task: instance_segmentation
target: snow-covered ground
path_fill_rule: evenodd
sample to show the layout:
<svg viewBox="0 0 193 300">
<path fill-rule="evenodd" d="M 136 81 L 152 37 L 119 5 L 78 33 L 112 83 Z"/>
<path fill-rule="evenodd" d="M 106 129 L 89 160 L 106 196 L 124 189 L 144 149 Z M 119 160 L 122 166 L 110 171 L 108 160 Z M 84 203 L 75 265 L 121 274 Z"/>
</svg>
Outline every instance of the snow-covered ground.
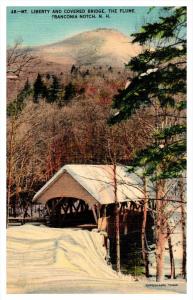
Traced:
<svg viewBox="0 0 193 300">
<path fill-rule="evenodd" d="M 50 228 L 43 226 L 24 225 L 17 227 L 10 227 L 7 231 L 7 292 L 10 293 L 103 293 L 185 293 L 185 282 L 168 281 L 161 284 L 155 284 L 155 282 L 139 281 L 137 282 L 130 276 L 117 275 L 105 261 L 106 251 L 104 245 L 103 236 L 98 232 L 76 229 Z"/>
</svg>

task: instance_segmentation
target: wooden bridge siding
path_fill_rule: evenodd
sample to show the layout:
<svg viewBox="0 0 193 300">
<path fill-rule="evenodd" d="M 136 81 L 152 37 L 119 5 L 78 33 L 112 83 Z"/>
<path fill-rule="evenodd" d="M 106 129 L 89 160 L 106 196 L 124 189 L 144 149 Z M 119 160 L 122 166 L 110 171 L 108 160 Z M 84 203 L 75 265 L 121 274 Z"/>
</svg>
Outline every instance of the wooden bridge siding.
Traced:
<svg viewBox="0 0 193 300">
<path fill-rule="evenodd" d="M 82 199 L 88 204 L 91 206 L 91 205 L 96 204 L 96 201 L 92 195 L 87 192 L 82 186 L 67 173 L 63 173 L 60 178 L 56 179 L 58 180 L 54 182 L 51 189 L 50 187 L 42 193 L 38 199 L 38 203 L 44 203 L 44 204 L 50 199 L 62 197 L 69 197 L 73 198 Z M 63 188 L 65 185 L 65 189 Z"/>
</svg>

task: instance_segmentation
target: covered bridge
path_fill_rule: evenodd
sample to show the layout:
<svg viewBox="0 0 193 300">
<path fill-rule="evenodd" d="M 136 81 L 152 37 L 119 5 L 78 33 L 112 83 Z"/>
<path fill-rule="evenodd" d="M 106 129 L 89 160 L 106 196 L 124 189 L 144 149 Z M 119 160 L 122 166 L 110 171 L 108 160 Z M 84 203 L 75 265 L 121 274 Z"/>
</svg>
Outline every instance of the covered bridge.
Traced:
<svg viewBox="0 0 193 300">
<path fill-rule="evenodd" d="M 76 226 L 97 227 L 101 230 L 108 230 L 109 223 L 114 211 L 115 195 L 115 186 L 117 190 L 117 199 L 120 204 L 120 214 L 122 214 L 124 219 L 128 211 L 139 211 L 141 208 L 141 202 L 144 196 L 139 186 L 141 183 L 139 177 L 133 174 L 129 174 L 125 166 L 116 166 L 116 185 L 115 182 L 115 168 L 111 165 L 78 165 L 73 164 L 63 166 L 34 196 L 33 201 L 37 203 L 45 204 L 53 226 Z M 127 227 L 123 230 L 127 231 Z"/>
</svg>

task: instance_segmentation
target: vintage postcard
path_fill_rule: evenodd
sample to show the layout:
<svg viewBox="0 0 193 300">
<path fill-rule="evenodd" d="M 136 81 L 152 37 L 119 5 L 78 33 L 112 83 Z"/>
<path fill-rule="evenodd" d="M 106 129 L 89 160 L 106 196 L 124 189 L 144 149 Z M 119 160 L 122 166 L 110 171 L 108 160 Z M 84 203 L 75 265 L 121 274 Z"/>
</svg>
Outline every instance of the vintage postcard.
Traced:
<svg viewBox="0 0 193 300">
<path fill-rule="evenodd" d="M 186 156 L 187 18 L 187 8 L 183 6 L 161 6 L 157 7 L 139 6 L 54 7 L 38 6 L 8 6 L 7 11 L 7 197 L 7 294 L 186 294 L 187 266 Z"/>
</svg>

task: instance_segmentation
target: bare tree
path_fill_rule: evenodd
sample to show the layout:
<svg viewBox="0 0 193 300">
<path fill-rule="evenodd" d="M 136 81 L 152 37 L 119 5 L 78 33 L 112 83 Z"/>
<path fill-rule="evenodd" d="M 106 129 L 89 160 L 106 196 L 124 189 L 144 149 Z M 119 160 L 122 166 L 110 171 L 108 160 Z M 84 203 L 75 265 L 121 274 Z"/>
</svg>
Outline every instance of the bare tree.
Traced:
<svg viewBox="0 0 193 300">
<path fill-rule="evenodd" d="M 144 193 L 143 210 L 143 218 L 142 225 L 141 236 L 142 254 L 144 264 L 145 268 L 145 273 L 146 277 L 149 277 L 149 266 L 148 251 L 147 247 L 146 230 L 147 217 L 148 207 L 148 202 L 147 185 L 147 178 L 145 177 L 143 178 L 144 188 Z"/>
<path fill-rule="evenodd" d="M 14 46 L 7 49 L 7 78 L 14 79 L 16 79 L 29 68 L 34 66 L 34 60 L 36 59 L 29 48 L 22 47 L 22 40 L 17 40 L 19 41 L 16 41 Z"/>
<path fill-rule="evenodd" d="M 185 207 L 184 190 L 184 186 L 185 186 L 183 178 L 180 178 L 179 181 L 179 186 L 180 200 L 181 220 L 182 238 L 182 246 L 183 250 L 182 263 L 182 275 L 185 280 L 186 278 L 186 212 Z"/>
</svg>

